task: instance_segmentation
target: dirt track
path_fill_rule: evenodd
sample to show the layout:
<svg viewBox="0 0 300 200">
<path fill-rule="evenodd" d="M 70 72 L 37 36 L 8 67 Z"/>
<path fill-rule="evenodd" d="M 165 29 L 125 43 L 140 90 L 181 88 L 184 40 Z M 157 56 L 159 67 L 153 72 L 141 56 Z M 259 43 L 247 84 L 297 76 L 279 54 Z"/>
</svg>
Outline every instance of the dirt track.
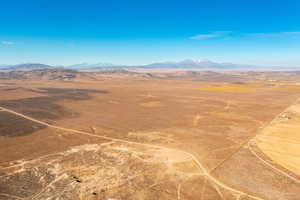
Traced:
<svg viewBox="0 0 300 200">
<path fill-rule="evenodd" d="M 299 184 L 300 184 L 300 180 L 299 180 L 285 172 L 277 168 L 270 163 L 259 156 L 251 146 L 255 144 L 255 140 L 251 140 L 247 145 L 251 153 L 262 162 L 267 166 L 278 172 L 283 175 L 294 181 Z"/>
<path fill-rule="evenodd" d="M 109 140 L 117 142 L 121 142 L 131 144 L 141 145 L 150 147 L 155 148 L 157 148 L 169 150 L 176 151 L 183 153 L 191 157 L 197 165 L 200 171 L 201 174 L 202 172 L 204 176 L 222 188 L 237 194 L 239 199 L 239 195 L 244 195 L 253 199 L 260 200 L 262 200 L 262 198 L 248 194 L 242 191 L 240 191 L 229 186 L 221 182 L 214 177 L 206 170 L 198 159 L 192 154 L 191 153 L 176 149 L 168 148 L 156 145 L 142 143 L 125 140 L 121 139 L 104 136 L 97 135 L 82 131 L 71 129 L 70 129 L 49 124 L 30 117 L 6 108 L 0 107 L 0 110 L 2 110 L 16 115 L 32 121 L 52 128 L 59 129 L 64 131 L 68 131 L 73 132 L 79 134 L 91 136 Z"/>
<path fill-rule="evenodd" d="M 280 172 L 282 174 L 289 178 L 290 178 L 298 183 L 300 183 L 300 181 L 273 166 L 269 163 L 261 158 L 251 149 L 251 145 L 250 144 L 254 142 L 255 144 L 255 139 L 260 133 L 259 131 L 255 136 L 247 140 L 241 144 L 239 148 L 236 149 L 234 153 L 233 153 L 228 157 L 224 159 L 221 163 L 213 168 L 210 172 L 211 173 L 214 171 L 224 163 L 228 160 L 237 152 L 242 148 L 244 147 L 248 147 L 252 154 L 254 155 L 265 164 L 275 170 Z M 259 128 L 262 130 L 264 129 L 271 124 L 279 117 L 288 110 L 291 106 L 296 104 L 300 99 L 297 99 L 297 100 L 285 109 L 278 114 L 268 123 Z"/>
</svg>

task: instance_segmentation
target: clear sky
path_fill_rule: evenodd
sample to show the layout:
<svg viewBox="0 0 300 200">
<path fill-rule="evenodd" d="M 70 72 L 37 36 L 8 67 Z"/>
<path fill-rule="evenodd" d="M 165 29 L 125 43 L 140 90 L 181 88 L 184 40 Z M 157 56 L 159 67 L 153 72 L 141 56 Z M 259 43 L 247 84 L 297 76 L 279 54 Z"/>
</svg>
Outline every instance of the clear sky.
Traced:
<svg viewBox="0 0 300 200">
<path fill-rule="evenodd" d="M 143 64 L 161 61 L 178 61 L 184 59 L 199 59 L 204 58 L 219 62 L 229 62 L 249 64 L 300 66 L 300 0 L 295 0 L 8 0 L 0 2 L 0 64 L 12 64 L 30 62 L 38 62 L 48 64 L 72 64 L 84 62 L 94 63 L 101 62 L 107 62 L 119 64 Z"/>
</svg>

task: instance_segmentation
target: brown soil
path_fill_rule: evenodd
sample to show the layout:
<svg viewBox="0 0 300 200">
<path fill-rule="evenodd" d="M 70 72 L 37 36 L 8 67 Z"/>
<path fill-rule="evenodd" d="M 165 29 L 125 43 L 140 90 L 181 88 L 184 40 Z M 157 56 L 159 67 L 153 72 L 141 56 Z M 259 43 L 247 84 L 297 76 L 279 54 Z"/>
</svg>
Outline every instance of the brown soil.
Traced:
<svg viewBox="0 0 300 200">
<path fill-rule="evenodd" d="M 230 88 L 212 89 L 214 85 L 224 85 L 229 84 L 221 81 L 213 82 L 179 79 L 130 79 L 109 78 L 101 80 L 79 80 L 66 82 L 52 81 L 1 81 L 1 87 L 0 106 L 30 117 L 26 118 L 0 109 L 0 189 L 0 199 L 16 199 L 20 198 L 35 199 L 176 199 L 200 199 L 204 200 L 233 199 L 257 200 L 266 199 L 283 199 L 292 200 L 299 199 L 299 184 L 265 165 L 247 149 L 248 141 L 254 138 L 277 115 L 292 104 L 299 96 L 299 88 L 295 86 L 297 82 L 281 83 L 275 86 L 260 82 L 230 83 Z M 238 87 L 240 92 L 232 92 L 232 87 Z M 38 122 L 47 122 L 51 127 Z M 34 122 L 31 117 L 39 121 Z"/>
</svg>

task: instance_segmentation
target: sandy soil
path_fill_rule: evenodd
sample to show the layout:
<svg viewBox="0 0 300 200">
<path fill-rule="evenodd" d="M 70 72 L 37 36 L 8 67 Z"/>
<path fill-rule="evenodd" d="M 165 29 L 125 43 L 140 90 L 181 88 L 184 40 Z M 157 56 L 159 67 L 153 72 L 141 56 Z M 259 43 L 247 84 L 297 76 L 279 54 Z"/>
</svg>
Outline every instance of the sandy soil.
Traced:
<svg viewBox="0 0 300 200">
<path fill-rule="evenodd" d="M 0 106 L 6 109 L 0 110 L 0 130 L 5 130 L 5 134 L 0 137 L 0 174 L 1 178 L 0 199 L 157 199 L 299 199 L 300 185 L 292 179 L 280 173 L 264 163 L 252 153 L 249 144 L 254 138 L 259 148 L 253 150 L 266 161 L 269 157 L 277 164 L 289 171 L 299 173 L 296 149 L 298 145 L 296 130 L 298 121 L 296 105 L 288 110 L 291 120 L 272 120 L 300 97 L 298 87 L 292 84 L 267 85 L 263 82 L 236 84 L 191 81 L 187 80 L 113 80 L 90 81 L 82 80 L 65 82 L 51 81 L 29 81 L 25 83 L 16 81 L 5 81 L 1 87 Z M 17 135 L 14 126 L 25 127 L 24 131 Z M 279 129 L 288 128 L 283 137 Z M 43 126 L 35 130 L 36 123 Z M 14 120 L 14 123 L 7 123 L 7 119 Z M 15 115 L 16 119 L 11 117 L 8 113 Z"/>
<path fill-rule="evenodd" d="M 300 177 L 300 153 L 299 149 L 300 145 L 300 136 L 299 132 L 300 128 L 300 105 L 298 101 L 297 103 L 288 108 L 287 110 L 278 117 L 278 119 L 271 124 L 260 134 L 256 138 L 256 142 L 259 148 L 276 163 L 277 163 L 291 171 Z"/>
</svg>

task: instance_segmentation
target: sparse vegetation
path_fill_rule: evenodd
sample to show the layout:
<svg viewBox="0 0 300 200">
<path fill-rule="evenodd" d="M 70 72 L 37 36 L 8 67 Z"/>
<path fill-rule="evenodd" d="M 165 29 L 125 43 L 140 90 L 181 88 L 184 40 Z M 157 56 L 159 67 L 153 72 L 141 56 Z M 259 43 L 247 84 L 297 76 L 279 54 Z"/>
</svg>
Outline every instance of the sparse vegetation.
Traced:
<svg viewBox="0 0 300 200">
<path fill-rule="evenodd" d="M 291 107 L 282 115 L 277 115 L 293 103 L 300 95 L 294 81 L 285 82 L 267 81 L 248 80 L 238 77 L 225 82 L 220 73 L 213 75 L 213 80 L 219 77 L 217 81 L 199 81 L 200 73 L 184 73 L 171 78 L 157 72 L 150 78 L 134 74 L 122 74 L 117 73 L 96 74 L 98 80 L 74 79 L 70 82 L 33 80 L 21 81 L 1 81 L 0 90 L 0 108 L 0 199 L 70 199 L 107 199 L 191 199 L 235 200 L 239 199 L 258 200 L 268 200 L 279 199 L 292 200 L 299 199 L 297 148 L 298 148 L 296 129 L 300 114 L 297 104 Z M 270 123 L 273 118 L 277 119 Z M 230 77 L 227 73 L 226 79 Z"/>
</svg>

